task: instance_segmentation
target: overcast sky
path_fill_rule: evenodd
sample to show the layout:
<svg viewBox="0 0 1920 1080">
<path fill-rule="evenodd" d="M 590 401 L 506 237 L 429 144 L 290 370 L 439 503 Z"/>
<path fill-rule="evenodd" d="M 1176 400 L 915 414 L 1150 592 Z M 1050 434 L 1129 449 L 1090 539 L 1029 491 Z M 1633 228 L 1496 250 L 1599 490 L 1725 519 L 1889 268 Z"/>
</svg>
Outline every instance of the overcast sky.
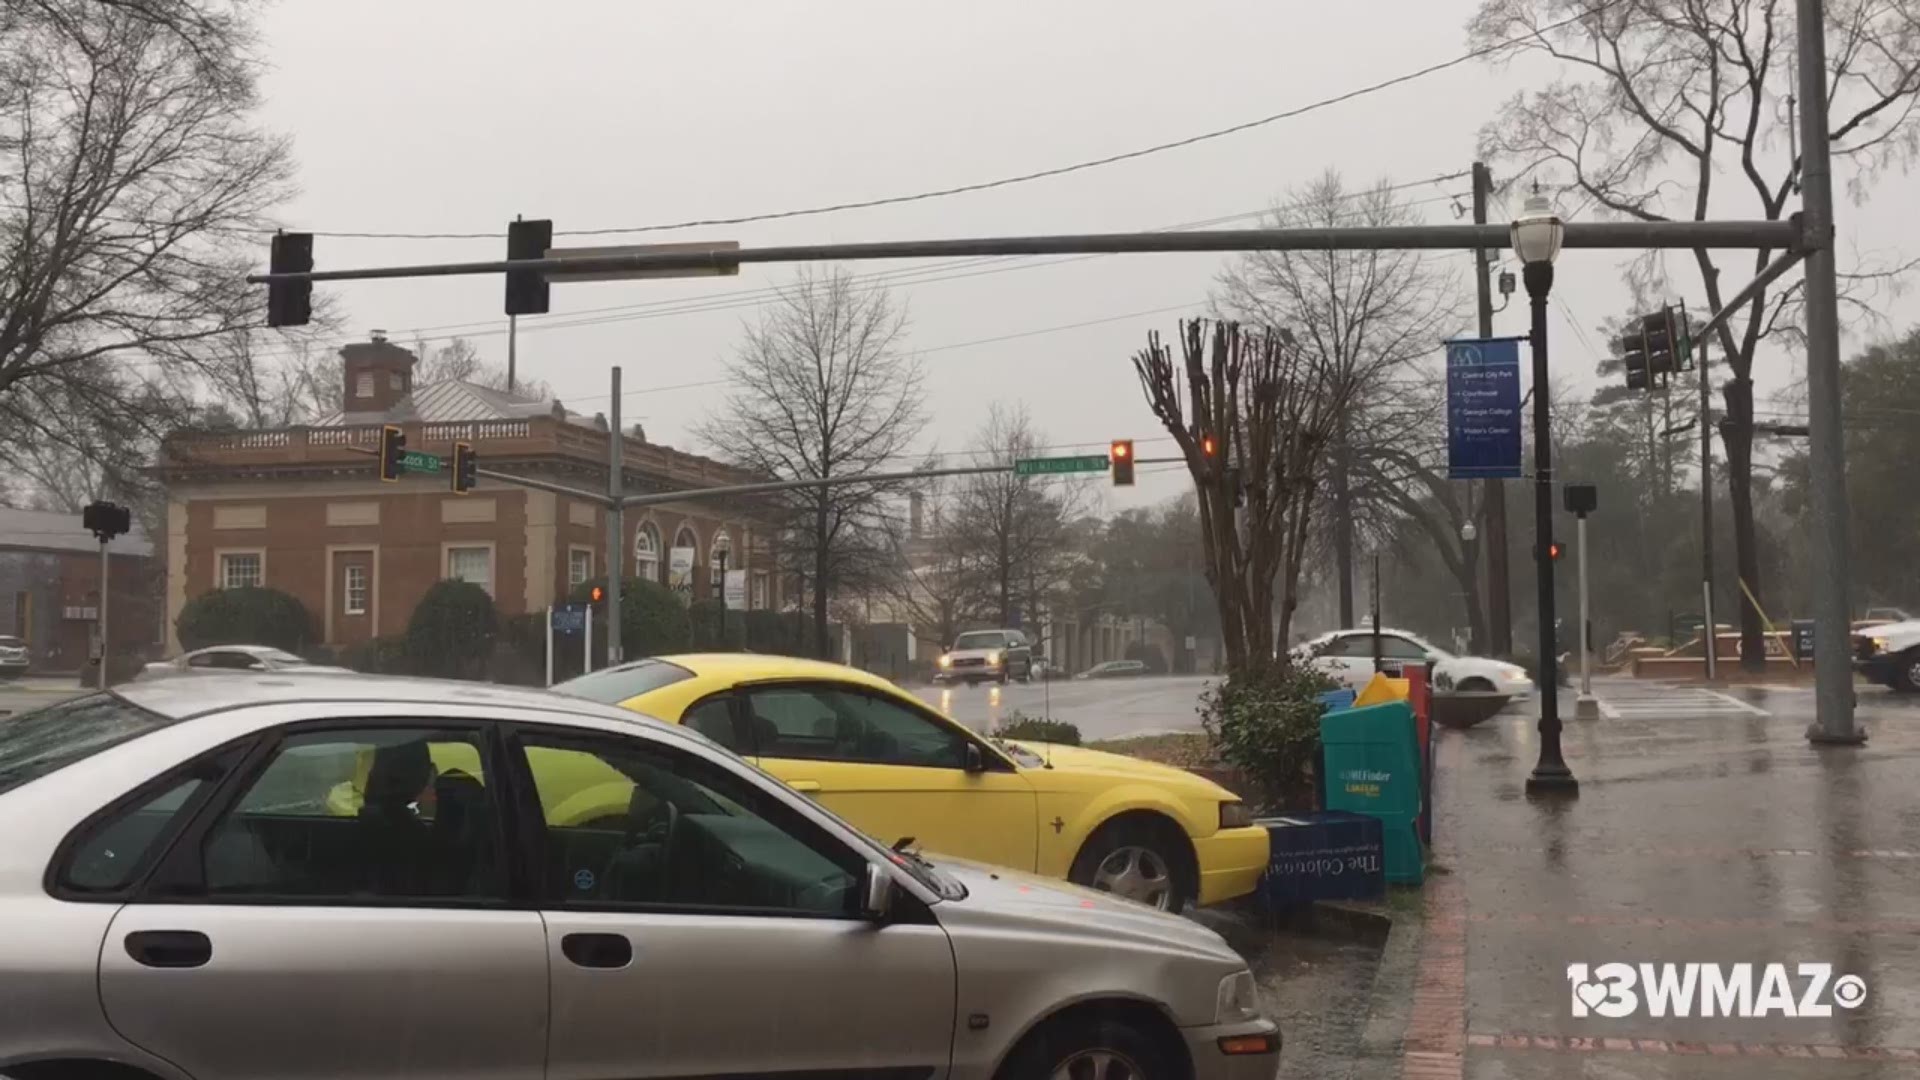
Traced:
<svg viewBox="0 0 1920 1080">
<path fill-rule="evenodd" d="M 903 194 L 1025 173 L 1163 142 L 1271 114 L 1461 54 L 1472 0 L 1336 5 L 1062 0 L 933 5 L 886 0 L 728 3 L 283 0 L 264 19 L 266 125 L 294 136 L 303 193 L 283 214 L 290 226 L 318 231 L 501 232 L 514 214 L 552 218 L 560 231 L 744 215 Z M 572 244 L 733 239 L 745 245 L 1155 228 L 1255 211 L 1331 164 L 1356 183 L 1421 180 L 1467 168 L 1479 127 L 1501 99 L 1551 78 L 1550 67 L 1531 61 L 1496 70 L 1476 63 L 1255 130 L 1138 160 L 981 193 L 788 221 L 558 242 Z M 1200 310 L 1222 258 L 1210 255 L 1147 255 L 942 266 L 896 280 L 912 319 L 910 343 L 928 367 L 929 447 L 962 448 L 995 400 L 1024 400 L 1050 443 L 1098 450 L 1110 437 L 1134 436 L 1144 457 L 1167 450 L 1127 362 L 1151 328 L 1170 334 L 1181 314 Z M 605 410 L 609 366 L 624 366 L 626 419 L 643 422 L 652 440 L 699 451 L 688 425 L 723 400 L 724 386 L 665 389 L 714 379 L 758 301 L 791 270 L 756 264 L 736 278 L 554 286 L 552 316 L 522 320 L 518 366 L 580 412 Z M 500 280 L 491 276 L 333 286 L 354 338 L 380 327 L 402 343 L 466 335 L 495 363 L 507 352 Z M 1602 321 L 1628 306 L 1615 254 L 1573 251 L 1560 260 L 1552 329 L 1555 374 L 1590 380 Z M 1894 176 L 1868 205 L 1841 207 L 1842 251 L 1920 249 L 1915 178 Z M 504 240 L 321 239 L 315 245 L 320 268 L 504 257 Z M 1464 178 L 1408 190 L 1430 222 L 1454 222 L 1470 186 Z M 1120 506 L 1184 491 L 1184 473 L 1147 471 Z M 1912 293 L 1882 307 L 1900 328 L 1920 319 Z M 1762 390 L 1790 378 L 1789 356 L 1763 359 Z M 1500 334 L 1525 331 L 1525 297 L 1495 319 Z M 861 263 L 855 273 L 913 271 L 915 263 Z M 1697 278 L 1680 278 L 1698 307 Z"/>
</svg>

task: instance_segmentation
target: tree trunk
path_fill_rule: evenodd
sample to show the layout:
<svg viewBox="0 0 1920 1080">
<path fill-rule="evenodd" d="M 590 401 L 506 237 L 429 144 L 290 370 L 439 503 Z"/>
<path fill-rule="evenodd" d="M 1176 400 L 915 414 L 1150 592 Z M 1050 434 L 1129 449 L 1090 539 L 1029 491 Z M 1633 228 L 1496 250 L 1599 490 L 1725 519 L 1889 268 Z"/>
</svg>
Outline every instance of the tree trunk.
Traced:
<svg viewBox="0 0 1920 1080">
<path fill-rule="evenodd" d="M 1752 500 L 1752 381 L 1742 376 L 1731 379 L 1723 386 L 1729 421 L 1721 430 L 1727 455 L 1737 574 L 1745 589 L 1739 590 L 1741 650 L 1741 664 L 1748 671 L 1762 671 L 1766 665 L 1762 613 L 1758 605 L 1764 597 Z"/>
<path fill-rule="evenodd" d="M 828 508 L 823 499 L 816 509 L 813 611 L 814 629 L 818 654 L 822 660 L 833 660 L 833 652 L 828 634 L 829 572 L 830 562 L 828 516 Z"/>
</svg>

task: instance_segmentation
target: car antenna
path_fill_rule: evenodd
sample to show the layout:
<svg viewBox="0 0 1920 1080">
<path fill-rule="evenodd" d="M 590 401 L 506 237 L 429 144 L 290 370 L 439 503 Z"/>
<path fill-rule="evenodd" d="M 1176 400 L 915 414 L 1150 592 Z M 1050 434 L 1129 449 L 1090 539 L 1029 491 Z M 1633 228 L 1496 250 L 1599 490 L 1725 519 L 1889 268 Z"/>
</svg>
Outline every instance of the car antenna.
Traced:
<svg viewBox="0 0 1920 1080">
<path fill-rule="evenodd" d="M 917 837 L 911 836 L 903 836 L 894 842 L 890 849 L 897 853 L 905 852 L 914 842 Z"/>
</svg>

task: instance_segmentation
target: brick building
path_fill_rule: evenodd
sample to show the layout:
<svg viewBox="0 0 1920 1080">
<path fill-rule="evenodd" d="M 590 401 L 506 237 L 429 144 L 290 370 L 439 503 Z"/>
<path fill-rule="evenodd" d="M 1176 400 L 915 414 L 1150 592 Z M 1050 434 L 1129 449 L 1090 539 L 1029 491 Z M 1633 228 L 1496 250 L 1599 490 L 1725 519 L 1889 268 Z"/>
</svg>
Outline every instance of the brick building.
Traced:
<svg viewBox="0 0 1920 1080">
<path fill-rule="evenodd" d="M 450 458 L 454 441 L 471 442 L 482 466 L 593 492 L 607 491 L 608 434 L 604 420 L 569 412 L 557 401 L 528 402 L 464 381 L 414 385 L 415 355 L 378 336 L 342 349 L 342 410 L 305 428 L 179 433 L 165 441 L 159 469 L 168 491 L 166 604 L 168 631 L 188 599 L 220 586 L 265 585 L 293 594 L 314 614 L 327 644 L 340 647 L 403 631 L 415 605 L 434 582 L 451 576 L 488 588 L 503 616 L 540 611 L 563 598 L 571 585 L 607 573 L 606 512 L 592 502 L 485 478 L 469 495 L 451 493 L 447 474 L 410 474 L 393 483 L 379 481 L 373 456 L 382 424 L 401 425 L 409 448 Z M 675 585 L 693 597 L 714 596 L 709 570 L 725 550 L 728 570 L 745 570 L 748 607 L 773 608 L 779 600 L 768 531 L 749 500 L 703 501 L 626 510 L 619 556 L 621 572 Z M 624 437 L 624 489 L 634 494 L 743 483 L 759 479 L 713 460 L 647 442 L 637 427 Z M 671 552 L 691 548 L 692 573 L 669 583 Z"/>
<path fill-rule="evenodd" d="M 98 541 L 83 527 L 78 514 L 0 508 L 0 632 L 25 639 L 34 670 L 44 672 L 73 672 L 87 668 L 97 627 L 100 562 Z M 116 538 L 110 546 L 109 634 L 115 655 L 140 657 L 157 649 L 161 631 L 156 599 L 158 593 L 152 546 L 137 527 L 130 534 Z"/>
</svg>

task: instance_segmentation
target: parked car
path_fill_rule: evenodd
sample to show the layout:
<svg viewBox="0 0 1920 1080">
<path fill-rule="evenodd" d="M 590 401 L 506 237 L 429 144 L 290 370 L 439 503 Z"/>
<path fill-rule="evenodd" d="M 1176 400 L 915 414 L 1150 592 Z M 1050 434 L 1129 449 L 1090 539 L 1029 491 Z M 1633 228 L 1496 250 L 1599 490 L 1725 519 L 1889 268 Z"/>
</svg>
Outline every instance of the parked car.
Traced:
<svg viewBox="0 0 1920 1080">
<path fill-rule="evenodd" d="M 0 635 L 0 678 L 15 678 L 27 674 L 31 667 L 27 643 L 21 638 L 9 635 Z"/>
<path fill-rule="evenodd" d="M 0 899 L 0 1075 L 229 1078 L 720 1075 L 1080 1076 L 1103 1061 L 1125 1060 L 1141 1078 L 1272 1076 L 1279 1043 L 1245 963 L 1215 933 L 1188 920 L 1053 881 L 890 849 L 697 733 L 548 692 L 423 680 L 239 675 L 140 683 L 46 707 L 0 723 L 0 819 L 8 823 Z M 577 784 L 616 784 L 623 813 L 613 824 L 575 823 L 570 807 L 604 796 Z M 368 759 L 364 805 L 352 815 L 330 811 L 328 797 Z M 446 753 L 467 765 L 435 768 Z"/>
<path fill-rule="evenodd" d="M 1209 905 L 1253 891 L 1268 860 L 1268 835 L 1236 795 L 1185 770 L 1090 749 L 982 738 L 886 680 L 857 669 L 802 659 L 738 654 L 663 657 L 633 662 L 565 681 L 554 689 L 690 726 L 755 763 L 886 842 L 909 837 L 932 851 L 1068 880 L 1160 908 L 1176 911 L 1191 901 Z M 595 813 L 620 813 L 619 807 L 603 803 Z"/>
<path fill-rule="evenodd" d="M 1920 619 L 1875 625 L 1854 635 L 1854 665 L 1859 674 L 1870 681 L 1904 693 L 1920 693 Z"/>
<path fill-rule="evenodd" d="M 936 660 L 934 682 L 964 682 L 970 684 L 990 679 L 1005 684 L 1011 677 L 1030 682 L 1034 664 L 1032 646 L 1021 631 L 1013 629 L 966 631 L 958 635 L 953 645 Z"/>
<path fill-rule="evenodd" d="M 349 668 L 314 664 L 294 654 L 270 646 L 248 645 L 221 645 L 192 651 L 170 660 L 147 663 L 135 680 L 144 680 L 194 674 L 242 672 L 294 672 L 324 674 L 353 674 Z"/>
<path fill-rule="evenodd" d="M 1394 669 L 1408 663 L 1434 662 L 1434 686 L 1441 691 L 1498 692 L 1517 697 L 1531 695 L 1535 687 L 1525 668 L 1496 659 L 1455 655 L 1410 632 L 1383 628 L 1380 632 L 1380 656 Z M 1374 632 L 1370 629 L 1350 629 L 1323 634 L 1293 648 L 1291 656 L 1357 691 L 1374 676 Z"/>
<path fill-rule="evenodd" d="M 1112 660 L 1096 664 L 1074 676 L 1077 679 L 1097 679 L 1146 675 L 1148 670 L 1145 662 L 1137 660 Z"/>
</svg>

